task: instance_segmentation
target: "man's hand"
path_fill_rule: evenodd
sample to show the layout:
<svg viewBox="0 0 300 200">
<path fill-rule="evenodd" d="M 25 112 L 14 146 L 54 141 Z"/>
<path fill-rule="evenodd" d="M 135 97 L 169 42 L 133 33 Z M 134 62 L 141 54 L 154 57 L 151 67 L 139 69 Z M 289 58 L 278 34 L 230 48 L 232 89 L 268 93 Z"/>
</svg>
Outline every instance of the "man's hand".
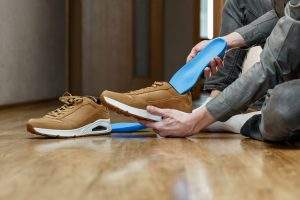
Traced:
<svg viewBox="0 0 300 200">
<path fill-rule="evenodd" d="M 222 37 L 226 42 L 229 49 L 234 48 L 242 47 L 246 46 L 246 43 L 244 39 L 239 33 L 235 32 L 234 32 Z M 204 76 L 207 78 L 215 74 L 223 67 L 223 63 L 221 59 L 218 57 L 211 61 L 209 67 L 206 68 L 204 72 Z M 197 54 L 198 53 L 204 49 L 211 40 L 204 40 L 200 42 L 195 46 L 193 47 L 190 53 L 187 58 L 187 62 L 188 62 L 194 58 Z"/>
<path fill-rule="evenodd" d="M 197 133 L 202 129 L 209 125 L 211 123 L 215 121 L 211 116 L 206 113 L 207 112 L 206 108 L 197 109 L 192 113 L 187 113 L 172 109 L 162 109 L 151 106 L 147 106 L 147 111 L 152 114 L 160 116 L 163 118 L 161 122 L 152 122 L 143 120 L 139 121 L 147 127 L 151 128 L 162 137 L 185 137 L 190 136 Z"/>
<path fill-rule="evenodd" d="M 210 66 L 206 68 L 205 67 L 204 75 L 207 79 L 208 78 L 215 74 L 223 67 L 223 63 L 221 59 L 222 58 L 216 57 L 210 62 Z M 199 52 L 203 50 L 207 45 L 210 41 L 211 40 L 204 40 L 200 42 L 195 46 L 193 47 L 190 53 L 187 58 L 187 62 L 188 62 L 194 58 L 197 54 Z"/>
<path fill-rule="evenodd" d="M 199 52 L 203 50 L 207 45 L 210 41 L 211 40 L 204 40 L 200 42 L 193 47 L 191 51 L 186 60 L 186 62 L 188 62 L 194 58 L 197 54 Z"/>
</svg>

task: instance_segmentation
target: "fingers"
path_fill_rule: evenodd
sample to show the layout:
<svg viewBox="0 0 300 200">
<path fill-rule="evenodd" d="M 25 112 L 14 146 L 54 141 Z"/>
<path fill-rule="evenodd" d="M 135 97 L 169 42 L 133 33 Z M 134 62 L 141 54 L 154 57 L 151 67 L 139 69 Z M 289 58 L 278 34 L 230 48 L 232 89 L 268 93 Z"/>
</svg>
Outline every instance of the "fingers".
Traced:
<svg viewBox="0 0 300 200">
<path fill-rule="evenodd" d="M 223 66 L 223 62 L 221 58 L 217 57 L 215 58 L 210 62 L 209 67 L 205 68 L 204 74 L 205 78 L 207 78 L 211 77 L 211 76 L 216 74 Z"/>
<path fill-rule="evenodd" d="M 169 133 L 170 129 L 174 128 L 170 123 L 173 121 L 171 120 L 176 113 L 174 113 L 174 110 L 168 109 L 162 109 L 152 106 L 147 106 L 147 111 L 152 114 L 162 116 L 164 120 L 157 122 L 148 121 L 144 120 L 140 120 L 140 124 L 141 123 L 146 126 L 146 127 L 151 128 L 158 134 L 163 137 L 167 136 Z"/>
<path fill-rule="evenodd" d="M 217 57 L 215 59 L 218 69 L 221 69 L 223 66 L 223 62 L 221 58 Z"/>
<path fill-rule="evenodd" d="M 200 44 L 197 44 L 193 49 L 196 54 L 202 50 L 204 46 L 201 42 Z"/>
<path fill-rule="evenodd" d="M 217 73 L 218 69 L 217 68 L 217 64 L 214 58 L 210 63 L 210 68 L 213 75 Z"/>
<path fill-rule="evenodd" d="M 187 64 L 191 59 L 192 61 L 192 57 L 193 58 L 191 54 L 187 57 L 186 62 Z"/>
<path fill-rule="evenodd" d="M 207 78 L 211 77 L 211 71 L 209 67 L 206 67 L 204 70 L 204 74 L 205 78 Z"/>
<path fill-rule="evenodd" d="M 193 48 L 187 58 L 186 62 L 188 62 L 194 58 L 196 56 L 197 52 L 195 49 L 196 48 Z"/>
<path fill-rule="evenodd" d="M 140 123 L 149 128 L 153 129 L 154 132 L 162 137 L 165 137 L 169 135 L 170 129 L 169 131 L 170 127 L 170 126 L 166 120 L 165 120 L 158 122 L 154 122 L 143 120 L 139 120 Z"/>
<path fill-rule="evenodd" d="M 144 120 L 139 120 L 140 123 L 149 128 L 152 128 L 155 133 L 162 137 L 166 137 L 171 136 L 174 131 L 174 130 L 172 131 L 173 126 L 170 130 L 170 128 L 164 121 L 158 122 L 152 122 Z"/>
<path fill-rule="evenodd" d="M 146 108 L 149 113 L 155 115 L 163 116 L 164 114 L 163 109 L 158 108 L 153 106 L 147 106 L 147 108 Z"/>
<path fill-rule="evenodd" d="M 171 110 L 167 109 L 162 109 L 152 106 L 147 106 L 147 111 L 151 114 L 160 116 L 166 118 L 166 117 L 170 117 L 172 113 Z"/>
<path fill-rule="evenodd" d="M 204 40 L 205 41 L 202 41 L 192 48 L 192 49 L 186 60 L 186 62 L 188 62 L 194 58 L 197 54 L 199 52 L 207 45 L 208 41 Z"/>
<path fill-rule="evenodd" d="M 163 127 L 163 123 L 161 122 L 154 122 L 143 120 L 139 120 L 140 123 L 149 128 L 152 128 L 154 131 L 155 132 L 158 134 L 159 134 Z"/>
<path fill-rule="evenodd" d="M 137 121 L 142 124 L 143 124 L 143 125 L 148 127 L 147 124 L 152 122 L 149 121 L 140 119 Z"/>
</svg>

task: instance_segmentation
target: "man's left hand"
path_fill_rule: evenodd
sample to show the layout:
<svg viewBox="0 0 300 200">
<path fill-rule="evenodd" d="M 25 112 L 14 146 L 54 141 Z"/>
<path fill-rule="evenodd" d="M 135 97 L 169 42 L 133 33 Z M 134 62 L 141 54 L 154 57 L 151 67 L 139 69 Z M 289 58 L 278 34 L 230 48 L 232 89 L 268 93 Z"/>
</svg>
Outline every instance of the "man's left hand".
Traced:
<svg viewBox="0 0 300 200">
<path fill-rule="evenodd" d="M 185 137 L 190 136 L 199 132 L 200 131 L 197 127 L 197 118 L 196 118 L 191 114 L 193 113 L 187 113 L 172 109 L 162 109 L 152 106 L 148 106 L 147 109 L 148 112 L 154 115 L 157 115 L 162 117 L 162 121 L 156 122 L 152 122 L 144 120 L 140 121 L 143 124 L 147 127 L 151 128 L 162 137 Z"/>
</svg>

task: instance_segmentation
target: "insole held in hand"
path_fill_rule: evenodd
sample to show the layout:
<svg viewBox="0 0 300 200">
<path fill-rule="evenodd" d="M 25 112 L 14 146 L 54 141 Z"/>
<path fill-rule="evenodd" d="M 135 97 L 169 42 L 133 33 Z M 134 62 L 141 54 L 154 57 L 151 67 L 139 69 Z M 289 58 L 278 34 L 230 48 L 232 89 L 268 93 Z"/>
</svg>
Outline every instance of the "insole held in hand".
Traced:
<svg viewBox="0 0 300 200">
<path fill-rule="evenodd" d="M 192 88 L 197 82 L 199 78 L 203 73 L 204 69 L 209 65 L 210 61 L 217 57 L 223 57 L 225 53 L 227 46 L 226 41 L 221 38 L 217 38 L 213 40 L 200 52 L 189 62 L 179 69 L 171 79 L 169 83 L 176 89 L 178 93 L 183 94 L 191 90 Z M 112 125 L 112 132 L 133 132 L 145 129 L 146 127 L 139 123 L 116 123 Z"/>
<path fill-rule="evenodd" d="M 183 94 L 191 90 L 192 88 L 197 82 L 199 78 L 203 73 L 205 68 L 209 65 L 210 61 L 217 57 L 223 58 L 222 57 L 224 56 L 226 49 L 227 46 L 226 41 L 221 38 L 217 38 L 213 40 L 200 52 L 190 61 L 187 63 L 174 74 L 169 83 L 174 87 L 178 93 Z"/>
</svg>

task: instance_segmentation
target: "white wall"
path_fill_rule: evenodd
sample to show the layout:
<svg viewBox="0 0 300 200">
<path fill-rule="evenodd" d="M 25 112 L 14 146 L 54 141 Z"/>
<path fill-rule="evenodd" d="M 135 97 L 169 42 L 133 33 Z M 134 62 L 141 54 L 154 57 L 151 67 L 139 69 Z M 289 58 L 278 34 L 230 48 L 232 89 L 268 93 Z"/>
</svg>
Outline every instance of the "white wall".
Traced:
<svg viewBox="0 0 300 200">
<path fill-rule="evenodd" d="M 44 99 L 53 98 L 62 94 L 65 89 L 66 85 L 65 77 L 66 73 L 65 60 L 65 4 L 63 0 L 1 0 L 0 3 L 0 105 L 11 104 Z"/>
</svg>

